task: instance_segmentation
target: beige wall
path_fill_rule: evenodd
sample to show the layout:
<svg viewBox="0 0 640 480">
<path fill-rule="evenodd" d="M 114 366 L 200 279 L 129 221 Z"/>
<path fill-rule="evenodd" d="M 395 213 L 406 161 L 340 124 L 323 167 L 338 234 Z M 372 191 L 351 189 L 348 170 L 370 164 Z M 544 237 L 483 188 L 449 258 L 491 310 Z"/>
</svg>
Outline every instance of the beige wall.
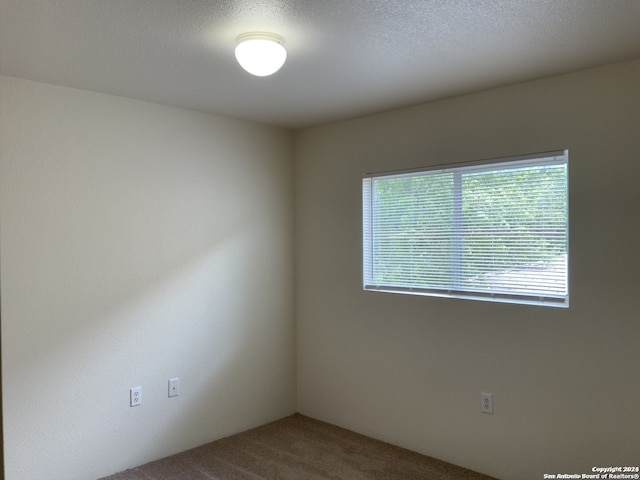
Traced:
<svg viewBox="0 0 640 480">
<path fill-rule="evenodd" d="M 292 133 L 284 130 L 88 92 L 0 77 L 0 189 L 3 389 L 6 478 L 10 480 L 89 480 L 291 414 L 295 411 L 295 371 L 293 309 L 293 195 Z M 167 399 L 167 379 L 177 376 L 181 378 L 182 396 Z M 129 387 L 142 385 L 143 405 L 129 408 Z"/>
<path fill-rule="evenodd" d="M 98 94 L 0 77 L 0 263 L 5 460 L 7 480 L 90 480 L 295 412 L 297 367 L 297 411 L 505 479 L 540 479 L 543 473 L 587 473 L 591 467 L 634 463 L 640 442 L 639 387 L 640 228 L 638 223 L 640 159 L 640 60 L 295 132 Z M 361 292 L 361 174 L 367 172 L 561 149 L 570 149 L 571 308 L 561 309 Z M 480 391 L 494 392 L 495 415 L 480 414 Z M 178 375 L 182 381 L 182 396 L 167 399 L 167 379 Z M 128 388 L 143 387 L 143 406 L 128 407 Z M 293 205 L 296 209 L 296 283 L 293 279 Z"/>
<path fill-rule="evenodd" d="M 302 413 L 505 479 L 538 480 L 546 473 L 590 473 L 592 466 L 637 465 L 640 440 L 640 275 L 640 225 L 637 220 L 640 203 L 640 60 L 489 91 L 303 131 L 296 136 L 296 224 L 297 266 L 298 410 Z M 570 151 L 570 309 L 562 309 L 368 292 L 361 290 L 361 177 L 363 173 L 563 149 Z M 494 393 L 495 415 L 480 414 L 480 391 Z"/>
</svg>

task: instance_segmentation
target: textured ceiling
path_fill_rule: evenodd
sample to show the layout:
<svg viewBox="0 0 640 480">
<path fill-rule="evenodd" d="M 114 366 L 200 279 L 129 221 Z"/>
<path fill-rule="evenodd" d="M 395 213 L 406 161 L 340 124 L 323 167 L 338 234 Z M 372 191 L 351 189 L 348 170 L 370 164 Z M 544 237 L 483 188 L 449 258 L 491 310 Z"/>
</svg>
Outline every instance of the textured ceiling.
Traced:
<svg viewBox="0 0 640 480">
<path fill-rule="evenodd" d="M 205 0 L 0 0 L 0 74 L 118 95 L 293 128 L 300 128 L 565 72 L 640 57 L 640 0 Z M 271 31 L 285 37 L 289 58 L 283 69 L 270 78 L 251 77 L 236 64 L 233 52 L 237 34 L 253 30 Z"/>
</svg>

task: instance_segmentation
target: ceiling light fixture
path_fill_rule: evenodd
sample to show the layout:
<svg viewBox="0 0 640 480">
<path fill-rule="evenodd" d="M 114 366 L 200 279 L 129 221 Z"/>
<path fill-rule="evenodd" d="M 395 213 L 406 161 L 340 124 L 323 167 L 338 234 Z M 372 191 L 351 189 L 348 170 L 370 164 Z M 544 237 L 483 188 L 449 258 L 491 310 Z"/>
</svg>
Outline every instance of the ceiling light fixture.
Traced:
<svg viewBox="0 0 640 480">
<path fill-rule="evenodd" d="M 281 37 L 272 33 L 260 32 L 244 33 L 237 37 L 237 45 L 235 51 L 235 55 L 238 62 L 246 71 L 255 76 L 268 76 L 278 71 L 282 66 L 286 60 L 287 54 L 283 45 L 285 40 Z"/>
</svg>

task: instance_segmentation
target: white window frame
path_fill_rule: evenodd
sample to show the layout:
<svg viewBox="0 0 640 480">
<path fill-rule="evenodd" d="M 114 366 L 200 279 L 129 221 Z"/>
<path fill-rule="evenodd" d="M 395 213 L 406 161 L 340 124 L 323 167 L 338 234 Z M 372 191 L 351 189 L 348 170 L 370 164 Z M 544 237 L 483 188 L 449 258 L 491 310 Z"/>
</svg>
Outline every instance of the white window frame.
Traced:
<svg viewBox="0 0 640 480">
<path fill-rule="evenodd" d="M 362 179 L 363 193 L 363 289 L 367 291 L 412 294 L 466 299 L 563 307 L 569 307 L 569 254 L 568 189 L 568 150 L 557 151 L 503 158 L 399 171 L 365 174 Z M 374 189 L 373 184 L 376 179 L 396 178 L 428 174 L 453 173 L 455 178 L 460 178 L 458 174 L 476 173 L 484 171 L 494 171 L 531 166 L 547 166 L 564 165 L 566 169 L 566 223 L 564 227 L 566 247 L 565 267 L 560 267 L 560 273 L 554 272 L 553 275 L 559 275 L 564 283 L 564 292 L 525 292 L 523 286 L 493 290 L 462 288 L 453 280 L 450 285 L 435 287 L 428 287 L 390 282 L 376 282 L 374 246 Z M 460 222 L 461 215 L 453 214 L 453 222 L 451 239 L 453 264 L 461 262 L 462 254 L 462 226 Z M 452 205 L 455 210 L 461 210 L 461 184 L 454 181 Z M 460 270 L 459 266 L 452 266 L 450 273 L 454 278 Z"/>
</svg>

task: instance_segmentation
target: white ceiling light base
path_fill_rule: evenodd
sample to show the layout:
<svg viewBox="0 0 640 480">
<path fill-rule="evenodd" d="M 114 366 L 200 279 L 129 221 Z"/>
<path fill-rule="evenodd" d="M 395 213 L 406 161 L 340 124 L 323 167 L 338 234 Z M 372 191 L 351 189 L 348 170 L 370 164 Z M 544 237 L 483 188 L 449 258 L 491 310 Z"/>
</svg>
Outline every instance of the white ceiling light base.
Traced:
<svg viewBox="0 0 640 480">
<path fill-rule="evenodd" d="M 281 37 L 271 33 L 260 32 L 244 33 L 237 37 L 237 45 L 235 51 L 236 58 L 240 65 L 248 72 L 256 76 L 268 76 L 278 71 L 282 66 L 286 60 L 287 54 L 283 45 L 285 40 Z"/>
</svg>

